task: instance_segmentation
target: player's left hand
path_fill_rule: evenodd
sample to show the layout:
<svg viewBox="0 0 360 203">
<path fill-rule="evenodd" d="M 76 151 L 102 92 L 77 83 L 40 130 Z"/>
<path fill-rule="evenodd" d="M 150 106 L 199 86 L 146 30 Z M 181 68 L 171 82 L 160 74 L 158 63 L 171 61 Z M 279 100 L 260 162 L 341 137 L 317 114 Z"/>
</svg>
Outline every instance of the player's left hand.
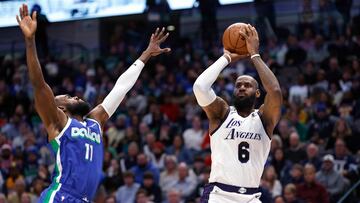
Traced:
<svg viewBox="0 0 360 203">
<path fill-rule="evenodd" d="M 28 10 L 28 6 L 26 4 L 22 4 L 22 5 L 19 10 L 19 12 L 20 18 L 17 14 L 16 17 L 17 21 L 26 39 L 32 39 L 34 38 L 37 27 L 36 12 L 33 12 L 31 18 Z"/>
<path fill-rule="evenodd" d="M 258 54 L 259 52 L 259 39 L 258 34 L 255 28 L 249 24 L 248 25 L 241 30 L 240 29 L 240 34 L 245 38 L 247 46 L 248 52 L 251 55 Z"/>
<path fill-rule="evenodd" d="M 161 32 L 159 28 L 155 29 L 157 30 L 151 36 L 149 44 L 145 52 L 149 53 L 152 56 L 156 56 L 163 53 L 169 52 L 172 50 L 169 48 L 161 48 L 160 45 L 166 40 L 169 35 L 169 33 L 165 33 L 165 29 L 164 26 L 161 30 Z"/>
</svg>

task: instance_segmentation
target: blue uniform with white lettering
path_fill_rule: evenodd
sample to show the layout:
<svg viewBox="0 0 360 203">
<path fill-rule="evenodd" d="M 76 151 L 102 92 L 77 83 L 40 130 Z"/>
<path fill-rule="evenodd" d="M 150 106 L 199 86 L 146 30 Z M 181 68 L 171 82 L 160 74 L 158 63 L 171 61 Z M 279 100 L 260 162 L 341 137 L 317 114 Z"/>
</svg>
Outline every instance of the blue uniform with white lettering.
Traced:
<svg viewBox="0 0 360 203">
<path fill-rule="evenodd" d="M 50 143 L 55 155 L 56 161 L 52 179 L 52 183 L 47 189 L 42 192 L 39 202 L 89 202 L 93 199 L 102 175 L 103 151 L 103 146 L 101 134 L 101 127 L 97 121 L 89 118 L 86 118 L 83 123 L 73 118 L 69 118 L 65 126 L 58 136 L 53 140 Z"/>
</svg>

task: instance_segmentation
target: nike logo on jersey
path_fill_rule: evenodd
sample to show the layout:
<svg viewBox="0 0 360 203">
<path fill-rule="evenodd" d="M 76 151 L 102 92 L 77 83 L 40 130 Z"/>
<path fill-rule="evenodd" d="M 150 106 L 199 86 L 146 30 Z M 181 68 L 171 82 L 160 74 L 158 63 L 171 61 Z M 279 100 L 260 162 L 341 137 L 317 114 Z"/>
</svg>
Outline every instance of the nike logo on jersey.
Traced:
<svg viewBox="0 0 360 203">
<path fill-rule="evenodd" d="M 236 131 L 235 128 L 233 128 L 226 137 L 225 140 L 233 140 L 237 138 L 246 139 L 261 140 L 261 135 L 258 133 L 248 132 L 240 131 Z"/>
</svg>

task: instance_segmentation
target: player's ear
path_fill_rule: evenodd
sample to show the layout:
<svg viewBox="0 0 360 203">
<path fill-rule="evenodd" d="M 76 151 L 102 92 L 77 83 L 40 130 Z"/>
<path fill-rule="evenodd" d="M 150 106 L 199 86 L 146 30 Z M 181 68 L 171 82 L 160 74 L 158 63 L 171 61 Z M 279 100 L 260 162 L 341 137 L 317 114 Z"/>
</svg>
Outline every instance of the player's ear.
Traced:
<svg viewBox="0 0 360 203">
<path fill-rule="evenodd" d="M 261 94 L 259 89 L 257 89 L 255 94 L 256 98 L 259 98 Z"/>
</svg>

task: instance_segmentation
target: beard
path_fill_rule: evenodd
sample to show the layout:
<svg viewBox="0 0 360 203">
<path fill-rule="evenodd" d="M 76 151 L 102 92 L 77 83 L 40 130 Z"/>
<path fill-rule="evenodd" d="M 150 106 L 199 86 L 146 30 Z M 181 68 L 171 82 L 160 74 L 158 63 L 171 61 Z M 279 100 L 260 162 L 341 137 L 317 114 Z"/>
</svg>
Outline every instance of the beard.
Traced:
<svg viewBox="0 0 360 203">
<path fill-rule="evenodd" d="M 80 103 L 72 104 L 71 104 L 67 106 L 67 111 L 72 115 L 77 115 L 83 117 L 89 113 L 90 111 L 90 104 L 86 102 L 78 102 Z"/>
<path fill-rule="evenodd" d="M 256 96 L 257 95 L 253 94 L 249 96 L 240 97 L 233 95 L 233 104 L 237 110 L 246 109 L 254 108 L 253 107 L 255 103 L 256 97 Z"/>
</svg>

